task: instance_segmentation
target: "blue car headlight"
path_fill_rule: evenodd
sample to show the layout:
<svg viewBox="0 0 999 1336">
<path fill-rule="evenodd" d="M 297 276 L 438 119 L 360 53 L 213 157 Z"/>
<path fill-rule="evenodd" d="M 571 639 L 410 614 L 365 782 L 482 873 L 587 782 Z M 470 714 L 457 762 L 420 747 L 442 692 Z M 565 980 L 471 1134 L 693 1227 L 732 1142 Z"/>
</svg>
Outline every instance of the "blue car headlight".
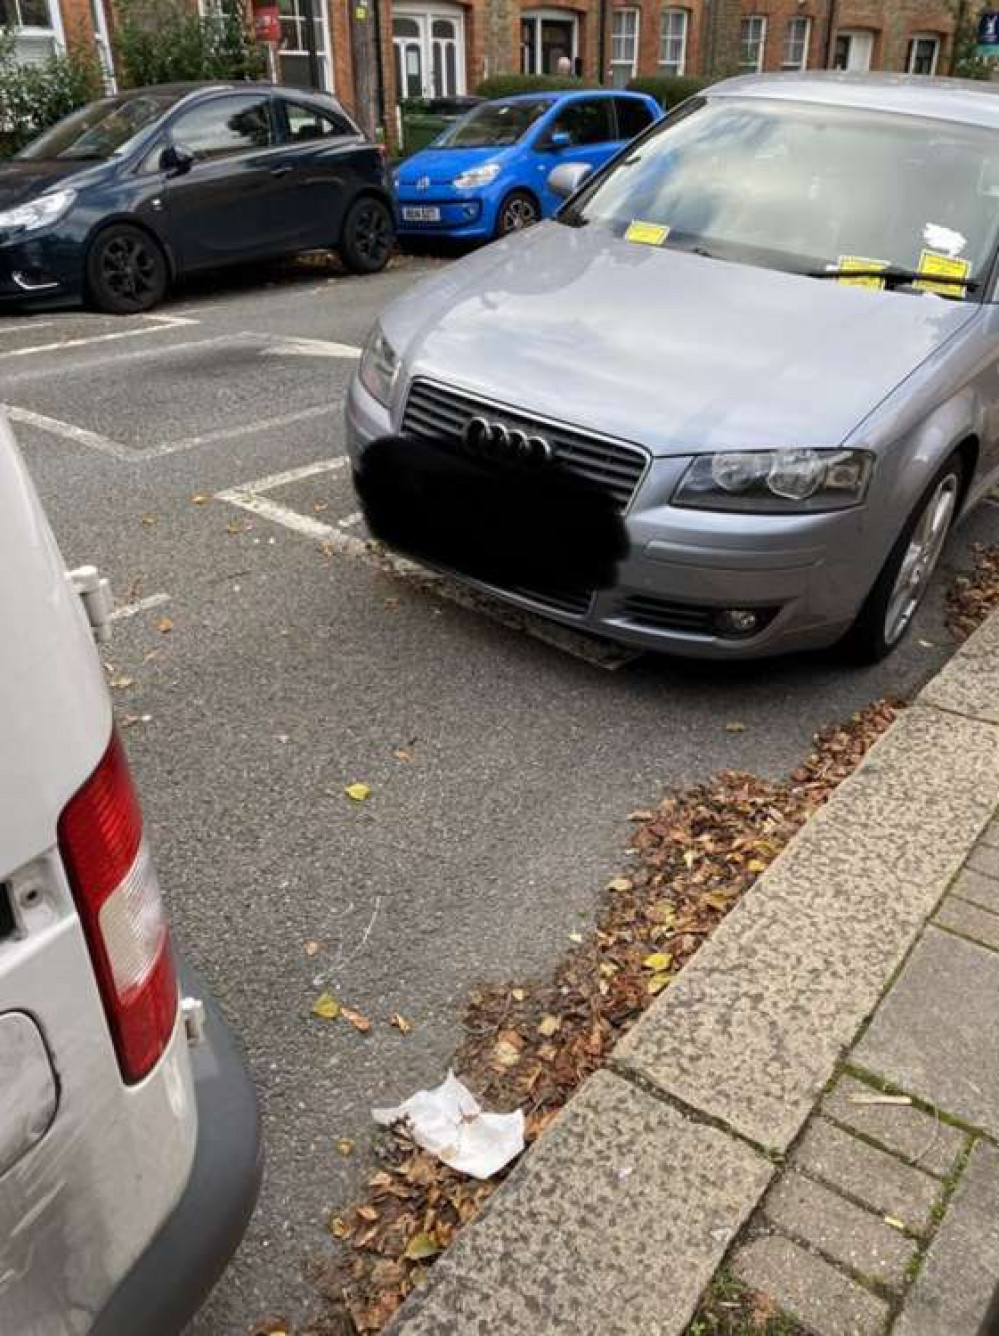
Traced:
<svg viewBox="0 0 999 1336">
<path fill-rule="evenodd" d="M 453 187 L 460 189 L 467 189 L 487 186 L 493 182 L 503 169 L 500 163 L 492 162 L 468 169 L 453 179 Z"/>
<path fill-rule="evenodd" d="M 67 212 L 76 199 L 76 192 L 71 189 L 62 189 L 43 195 L 28 203 L 0 212 L 0 232 L 27 231 L 37 230 L 51 224 Z"/>
</svg>

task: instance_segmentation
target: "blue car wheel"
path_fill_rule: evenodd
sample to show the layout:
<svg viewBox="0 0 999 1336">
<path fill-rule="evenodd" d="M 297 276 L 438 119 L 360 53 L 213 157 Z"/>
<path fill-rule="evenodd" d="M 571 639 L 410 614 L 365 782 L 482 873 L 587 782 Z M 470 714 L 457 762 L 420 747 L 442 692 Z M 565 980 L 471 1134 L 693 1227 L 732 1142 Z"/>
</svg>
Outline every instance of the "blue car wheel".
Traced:
<svg viewBox="0 0 999 1336">
<path fill-rule="evenodd" d="M 537 201 L 528 191 L 514 190 L 503 199 L 497 214 L 496 235 L 500 237 L 536 224 L 541 218 L 541 210 Z"/>
</svg>

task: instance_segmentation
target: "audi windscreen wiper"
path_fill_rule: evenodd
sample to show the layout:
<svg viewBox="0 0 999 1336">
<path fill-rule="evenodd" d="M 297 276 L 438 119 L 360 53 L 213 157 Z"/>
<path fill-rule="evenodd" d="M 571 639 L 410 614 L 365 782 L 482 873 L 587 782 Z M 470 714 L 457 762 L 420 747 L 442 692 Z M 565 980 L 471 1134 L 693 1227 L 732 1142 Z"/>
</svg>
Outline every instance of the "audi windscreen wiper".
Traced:
<svg viewBox="0 0 999 1336">
<path fill-rule="evenodd" d="M 837 267 L 819 270 L 806 271 L 806 276 L 819 279 L 833 279 L 876 278 L 882 280 L 888 288 L 917 282 L 926 284 L 954 286 L 970 292 L 977 289 L 982 285 L 976 280 L 962 277 L 922 272 L 897 266 L 879 267 L 872 266 L 863 268 Z"/>
</svg>

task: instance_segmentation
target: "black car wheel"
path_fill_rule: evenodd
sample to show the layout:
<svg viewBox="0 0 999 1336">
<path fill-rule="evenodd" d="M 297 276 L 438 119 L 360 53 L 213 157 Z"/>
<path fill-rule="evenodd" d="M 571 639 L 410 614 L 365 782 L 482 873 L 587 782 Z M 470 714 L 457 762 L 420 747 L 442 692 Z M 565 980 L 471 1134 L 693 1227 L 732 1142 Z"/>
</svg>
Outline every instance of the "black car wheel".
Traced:
<svg viewBox="0 0 999 1336">
<path fill-rule="evenodd" d="M 539 222 L 541 216 L 539 206 L 533 197 L 525 191 L 514 191 L 503 200 L 497 216 L 496 235 L 501 237 L 516 231 L 522 230 Z"/>
<path fill-rule="evenodd" d="M 355 202 L 348 211 L 343 227 L 339 250 L 345 265 L 355 273 L 366 274 L 381 271 L 388 262 L 395 240 L 393 219 L 389 209 L 380 199 L 365 197 Z"/>
<path fill-rule="evenodd" d="M 115 314 L 132 314 L 149 310 L 160 302 L 166 294 L 169 277 L 166 259 L 158 243 L 143 230 L 127 224 L 115 224 L 101 232 L 91 246 L 87 261 L 87 288 L 93 303 L 103 310 Z"/>
</svg>

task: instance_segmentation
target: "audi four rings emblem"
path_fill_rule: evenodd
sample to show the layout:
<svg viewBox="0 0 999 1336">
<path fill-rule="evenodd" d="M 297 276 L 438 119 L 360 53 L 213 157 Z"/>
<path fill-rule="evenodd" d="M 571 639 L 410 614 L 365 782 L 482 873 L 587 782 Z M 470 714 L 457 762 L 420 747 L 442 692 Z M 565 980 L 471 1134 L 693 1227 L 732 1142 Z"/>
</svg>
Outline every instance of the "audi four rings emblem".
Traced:
<svg viewBox="0 0 999 1336">
<path fill-rule="evenodd" d="M 552 446 L 544 437 L 480 417 L 473 417 L 464 428 L 463 439 L 467 450 L 478 457 L 494 461 L 504 460 L 539 467 L 549 464 L 555 460 Z"/>
</svg>

